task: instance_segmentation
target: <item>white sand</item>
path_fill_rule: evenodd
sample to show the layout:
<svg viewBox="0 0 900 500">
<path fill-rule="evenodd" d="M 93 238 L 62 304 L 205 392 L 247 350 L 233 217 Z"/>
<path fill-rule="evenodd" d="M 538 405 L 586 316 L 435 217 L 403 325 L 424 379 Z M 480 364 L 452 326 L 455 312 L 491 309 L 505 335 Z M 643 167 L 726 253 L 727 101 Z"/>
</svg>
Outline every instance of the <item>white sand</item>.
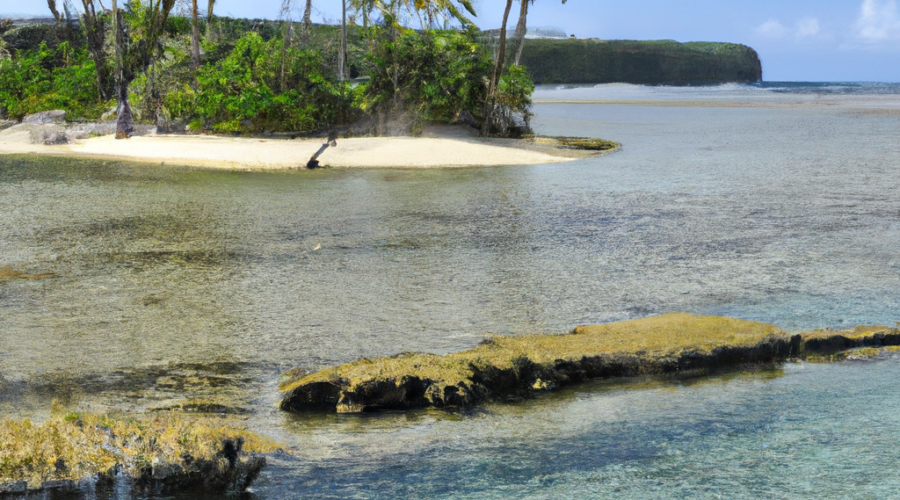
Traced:
<svg viewBox="0 0 900 500">
<path fill-rule="evenodd" d="M 238 138 L 207 136 L 183 136 L 169 135 L 136 137 L 126 140 L 116 140 L 111 136 L 86 139 L 70 145 L 44 146 L 30 144 L 28 132 L 13 128 L 0 133 L 0 154 L 32 153 L 90 158 L 119 159 L 151 163 L 229 169 L 251 169 L 256 170 L 302 168 L 323 143 L 323 139 L 305 140 Z M 500 145 L 475 138 L 356 138 L 352 139 L 338 139 L 336 147 L 329 148 L 318 158 L 322 167 L 388 167 L 411 168 L 480 166 L 557 163 L 575 159 L 550 151 L 538 151 Z"/>
</svg>

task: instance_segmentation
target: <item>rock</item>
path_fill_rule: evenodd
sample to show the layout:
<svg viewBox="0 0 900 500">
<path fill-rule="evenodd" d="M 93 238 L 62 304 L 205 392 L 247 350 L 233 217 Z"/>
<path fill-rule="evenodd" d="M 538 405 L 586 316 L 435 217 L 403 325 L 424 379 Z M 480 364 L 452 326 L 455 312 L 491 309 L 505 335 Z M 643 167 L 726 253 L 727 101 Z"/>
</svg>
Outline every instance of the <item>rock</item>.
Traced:
<svg viewBox="0 0 900 500">
<path fill-rule="evenodd" d="M 0 120 L 0 131 L 4 130 L 13 126 L 17 124 L 17 122 L 10 120 Z"/>
<path fill-rule="evenodd" d="M 116 130 L 116 123 L 111 121 L 102 122 L 79 124 L 73 124 L 66 128 L 66 136 L 70 142 L 95 137 L 114 134 Z"/>
<path fill-rule="evenodd" d="M 457 122 L 474 128 L 478 128 L 478 122 L 472 114 L 472 113 L 464 109 L 459 114 L 457 118 Z"/>
<path fill-rule="evenodd" d="M 42 490 L 66 490 L 73 489 L 76 485 L 75 481 L 69 480 L 52 480 L 48 481 L 44 481 L 39 488 Z"/>
<path fill-rule="evenodd" d="M 58 125 L 45 124 L 32 127 L 29 132 L 30 140 L 33 144 L 48 145 L 68 144 L 69 140 L 66 134 L 66 128 Z"/>
<path fill-rule="evenodd" d="M 100 120 L 104 122 L 109 121 L 115 121 L 117 114 L 117 110 L 114 105 L 101 115 Z"/>
<path fill-rule="evenodd" d="M 64 122 L 66 117 L 66 111 L 62 110 L 51 110 L 49 111 L 45 111 L 25 116 L 21 123 L 30 124 L 37 124 L 60 123 Z"/>
<path fill-rule="evenodd" d="M 27 481 L 16 481 L 14 482 L 0 483 L 0 494 L 13 493 L 25 493 L 27 490 Z"/>
</svg>

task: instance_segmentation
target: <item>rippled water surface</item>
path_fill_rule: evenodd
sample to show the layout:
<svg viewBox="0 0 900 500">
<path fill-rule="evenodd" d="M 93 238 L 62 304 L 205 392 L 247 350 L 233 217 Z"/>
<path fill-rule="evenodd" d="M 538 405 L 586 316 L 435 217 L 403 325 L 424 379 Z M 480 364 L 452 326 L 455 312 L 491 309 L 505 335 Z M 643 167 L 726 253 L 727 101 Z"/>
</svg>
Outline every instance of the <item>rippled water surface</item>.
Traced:
<svg viewBox="0 0 900 500">
<path fill-rule="evenodd" d="M 0 416 L 44 418 L 53 399 L 88 410 L 224 409 L 290 446 L 293 455 L 276 456 L 255 489 L 257 498 L 331 497 L 608 498 L 882 498 L 899 489 L 896 447 L 899 361 L 889 356 L 873 362 L 789 366 L 781 373 L 625 388 L 594 384 L 522 404 L 490 406 L 462 413 L 428 412 L 353 417 L 284 415 L 274 409 L 279 372 L 296 366 L 310 368 L 405 351 L 450 352 L 475 346 L 486 334 L 557 333 L 581 325 L 680 310 L 771 322 L 789 330 L 900 321 L 900 97 L 887 90 L 820 91 L 733 87 L 683 89 L 607 86 L 591 88 L 538 89 L 535 125 L 542 134 L 604 137 L 624 144 L 620 152 L 564 164 L 445 170 L 331 170 L 273 173 L 221 172 L 54 158 L 0 157 L 0 269 L 13 269 L 17 278 L 0 278 Z"/>
</svg>

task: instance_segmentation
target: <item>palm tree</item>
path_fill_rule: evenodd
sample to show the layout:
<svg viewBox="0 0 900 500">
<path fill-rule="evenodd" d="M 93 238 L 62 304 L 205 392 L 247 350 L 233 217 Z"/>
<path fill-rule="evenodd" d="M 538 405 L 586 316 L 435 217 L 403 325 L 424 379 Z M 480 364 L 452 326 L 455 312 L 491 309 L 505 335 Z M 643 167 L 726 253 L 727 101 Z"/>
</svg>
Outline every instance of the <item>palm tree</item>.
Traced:
<svg viewBox="0 0 900 500">
<path fill-rule="evenodd" d="M 506 45 L 506 34 L 508 18 L 512 7 L 513 0 L 507 0 L 502 23 L 499 35 L 499 47 L 492 75 L 488 85 L 487 96 L 485 102 L 484 119 L 482 125 L 482 135 L 488 135 L 493 125 L 495 112 L 496 90 L 498 86 L 504 64 Z M 528 0 L 520 0 L 524 2 Z"/>
</svg>

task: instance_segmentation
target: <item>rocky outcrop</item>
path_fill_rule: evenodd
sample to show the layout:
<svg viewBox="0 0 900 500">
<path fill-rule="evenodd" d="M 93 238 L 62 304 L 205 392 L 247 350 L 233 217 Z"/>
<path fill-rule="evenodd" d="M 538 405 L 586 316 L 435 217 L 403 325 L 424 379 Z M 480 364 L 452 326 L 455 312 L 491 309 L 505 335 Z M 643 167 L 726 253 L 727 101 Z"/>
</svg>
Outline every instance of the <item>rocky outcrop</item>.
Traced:
<svg viewBox="0 0 900 500">
<path fill-rule="evenodd" d="M 853 329 L 833 331 L 829 329 L 812 331 L 801 334 L 802 341 L 800 351 L 800 357 L 805 358 L 813 356 L 829 356 L 853 349 L 868 347 L 877 347 L 900 346 L 900 328 L 891 328 L 884 326 L 859 326 Z"/>
<path fill-rule="evenodd" d="M 730 369 L 746 365 L 763 365 L 781 362 L 799 354 L 801 337 L 792 336 L 770 325 L 723 318 L 676 314 L 598 326 L 577 328 L 568 334 L 526 337 L 496 337 L 469 351 L 442 356 L 423 354 L 406 354 L 373 360 L 363 360 L 312 374 L 290 372 L 283 378 L 281 409 L 287 411 L 323 410 L 352 413 L 394 409 L 475 405 L 486 401 L 528 398 L 538 392 L 591 379 L 640 376 L 697 375 L 720 369 Z"/>
<path fill-rule="evenodd" d="M 5 420 L 0 425 L 0 498 L 29 496 L 35 494 L 75 493 L 89 495 L 102 490 L 117 492 L 116 496 L 140 496 L 191 492 L 220 493 L 245 491 L 267 462 L 262 452 L 275 451 L 274 444 L 242 428 L 229 425 L 226 420 L 185 416 L 172 413 L 153 416 L 117 416 L 55 412 L 50 420 L 38 426 L 27 420 Z"/>
<path fill-rule="evenodd" d="M 62 126 L 50 124 L 25 124 L 26 126 L 31 125 L 29 132 L 29 137 L 32 144 L 45 145 L 52 145 L 67 144 L 69 140 L 66 134 L 66 128 Z"/>
<path fill-rule="evenodd" d="M 23 124 L 46 124 L 55 123 L 57 124 L 65 122 L 66 115 L 66 111 L 62 110 L 52 110 L 48 111 L 43 111 L 25 116 L 22 121 Z"/>
<path fill-rule="evenodd" d="M 846 356 L 847 352 L 900 345 L 900 329 L 881 326 L 863 326 L 844 331 L 821 330 L 790 335 L 770 325 L 723 318 L 695 316 L 677 313 L 635 321 L 580 327 L 565 335 L 521 337 L 496 337 L 471 350 L 442 356 L 409 353 L 375 360 L 362 360 L 310 374 L 300 371 L 287 372 L 283 378 L 281 409 L 287 411 L 331 411 L 349 413 L 429 407 L 470 406 L 493 400 L 515 400 L 530 397 L 539 392 L 592 379 L 644 376 L 696 376 L 719 370 L 738 369 L 750 365 L 771 365 L 794 359 L 817 361 L 867 358 L 863 354 Z"/>
<path fill-rule="evenodd" d="M 44 481 L 33 486 L 23 480 L 0 483 L 0 498 L 14 498 L 42 494 L 92 492 L 107 490 L 122 493 L 128 496 L 170 494 L 175 492 L 182 493 L 193 491 L 202 492 L 243 492 L 250 486 L 266 464 L 265 457 L 232 451 L 236 448 L 234 442 L 226 441 L 223 445 L 223 455 L 213 460 L 207 459 L 193 460 L 188 454 L 176 462 L 158 462 L 148 465 L 136 474 L 124 471 L 121 466 L 115 466 L 107 472 L 76 480 L 70 479 Z M 230 448 L 233 453 L 226 458 L 225 450 Z"/>
<path fill-rule="evenodd" d="M 21 131 L 27 131 L 31 143 L 41 145 L 56 145 L 71 144 L 77 141 L 94 137 L 116 134 L 116 122 L 62 123 L 22 123 L 8 128 L 7 133 L 15 133 Z M 156 131 L 156 127 L 149 125 L 135 125 L 132 136 L 153 135 Z M 1 132 L 4 127 L 0 127 Z"/>
</svg>

